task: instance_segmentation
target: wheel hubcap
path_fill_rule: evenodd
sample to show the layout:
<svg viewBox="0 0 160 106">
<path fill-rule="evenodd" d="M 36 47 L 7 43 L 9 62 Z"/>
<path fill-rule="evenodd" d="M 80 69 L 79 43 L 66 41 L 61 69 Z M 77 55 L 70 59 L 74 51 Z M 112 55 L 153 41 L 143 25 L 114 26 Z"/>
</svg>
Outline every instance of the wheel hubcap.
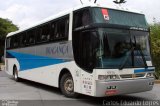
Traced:
<svg viewBox="0 0 160 106">
<path fill-rule="evenodd" d="M 64 87 L 67 93 L 72 93 L 73 91 L 74 85 L 73 84 L 73 80 L 69 78 L 69 79 L 66 80 L 64 84 Z"/>
</svg>

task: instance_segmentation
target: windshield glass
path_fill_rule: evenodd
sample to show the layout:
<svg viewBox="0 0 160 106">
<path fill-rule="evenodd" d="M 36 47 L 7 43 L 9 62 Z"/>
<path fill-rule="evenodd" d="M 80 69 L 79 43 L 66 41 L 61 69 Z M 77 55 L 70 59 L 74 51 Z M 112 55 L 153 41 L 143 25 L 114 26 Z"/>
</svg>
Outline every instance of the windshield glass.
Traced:
<svg viewBox="0 0 160 106">
<path fill-rule="evenodd" d="M 96 68 L 118 68 L 122 67 L 122 66 L 126 68 L 137 67 L 144 67 L 145 65 L 146 60 L 150 61 L 150 55 L 148 39 L 148 33 L 146 32 L 137 31 L 133 31 L 118 29 L 104 28 L 100 28 L 98 31 L 100 43 L 99 44 L 99 48 L 97 48 L 96 53 L 96 57 L 97 61 Z M 144 60 L 143 58 L 144 56 Z"/>
<path fill-rule="evenodd" d="M 97 29 L 78 31 L 74 34 L 77 36 L 73 36 L 73 49 L 75 61 L 77 65 L 86 70 L 92 71 L 95 68 L 121 69 L 126 68 L 135 68 L 146 67 L 146 61 L 151 61 L 149 44 L 148 40 L 148 36 L 149 36 L 148 32 L 140 31 L 129 30 L 112 28 L 97 28 Z"/>
</svg>

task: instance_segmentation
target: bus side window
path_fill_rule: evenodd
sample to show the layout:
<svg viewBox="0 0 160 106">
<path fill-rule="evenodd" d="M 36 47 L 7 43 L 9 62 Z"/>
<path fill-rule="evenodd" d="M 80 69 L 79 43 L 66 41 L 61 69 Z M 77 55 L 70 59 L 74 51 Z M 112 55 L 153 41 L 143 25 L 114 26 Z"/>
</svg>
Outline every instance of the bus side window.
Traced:
<svg viewBox="0 0 160 106">
<path fill-rule="evenodd" d="M 10 43 L 10 48 L 13 48 L 13 44 L 14 40 L 13 42 L 13 36 L 11 36 L 10 40 L 11 38 Z"/>
<path fill-rule="evenodd" d="M 35 44 L 35 29 L 33 29 L 27 32 L 28 39 L 28 43 L 29 45 L 34 44 Z"/>
<path fill-rule="evenodd" d="M 79 11 L 75 13 L 74 16 L 74 21 L 73 28 L 76 28 L 81 26 L 82 24 L 81 18 L 82 16 L 80 12 Z"/>
<path fill-rule="evenodd" d="M 90 10 L 85 10 L 84 12 L 83 10 L 82 17 L 82 25 L 84 26 L 90 24 L 91 22 L 89 11 Z"/>
<path fill-rule="evenodd" d="M 52 22 L 51 25 L 51 31 L 50 35 L 51 33 L 50 40 L 53 41 L 54 40 L 54 36 L 56 32 L 56 28 L 55 30 L 56 26 L 55 22 Z"/>
<path fill-rule="evenodd" d="M 9 38 L 11 37 L 7 38 L 6 43 L 6 48 L 9 49 L 10 47 L 11 38 Z"/>
<path fill-rule="evenodd" d="M 13 45 L 14 43 L 14 48 L 17 48 L 19 44 L 19 39 L 17 35 L 15 35 L 14 37 L 14 41 Z"/>
<path fill-rule="evenodd" d="M 91 23 L 91 19 L 89 10 L 87 9 L 82 9 L 84 10 L 80 10 L 74 13 L 74 18 L 73 22 L 74 20 L 73 28 L 76 28 L 87 25 Z"/>
<path fill-rule="evenodd" d="M 11 37 L 11 48 L 15 48 L 18 47 L 19 41 L 18 37 L 16 36 L 18 35 L 15 35 Z"/>
<path fill-rule="evenodd" d="M 41 40 L 42 42 L 49 41 L 50 37 L 50 24 L 47 24 L 42 27 Z"/>
<path fill-rule="evenodd" d="M 69 17 L 67 17 L 65 23 L 65 36 L 68 40 L 69 32 Z"/>
<path fill-rule="evenodd" d="M 21 40 L 21 45 L 22 47 L 26 46 L 27 42 L 27 39 L 26 32 L 22 33 L 21 37 L 22 35 Z"/>
<path fill-rule="evenodd" d="M 69 23 L 69 17 L 65 17 L 65 18 L 60 19 L 53 25 L 55 25 L 54 28 L 54 38 L 57 39 L 66 39 L 64 40 L 68 39 Z"/>
<path fill-rule="evenodd" d="M 36 37 L 37 43 L 40 43 L 41 41 L 41 35 L 42 31 L 41 27 L 37 27 L 39 28 L 36 28 Z"/>
<path fill-rule="evenodd" d="M 37 42 L 40 43 L 45 42 L 50 40 L 50 24 L 45 24 L 45 25 L 38 27 L 36 30 Z"/>
</svg>

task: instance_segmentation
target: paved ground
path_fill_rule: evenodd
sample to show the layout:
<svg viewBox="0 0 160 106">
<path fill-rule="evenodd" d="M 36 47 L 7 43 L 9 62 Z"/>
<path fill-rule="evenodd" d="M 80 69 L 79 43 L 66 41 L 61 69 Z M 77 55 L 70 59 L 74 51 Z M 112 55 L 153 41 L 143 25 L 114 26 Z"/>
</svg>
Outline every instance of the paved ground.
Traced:
<svg viewBox="0 0 160 106">
<path fill-rule="evenodd" d="M 144 101 L 160 100 L 160 84 L 156 84 L 153 89 L 152 91 L 141 93 L 127 95 L 110 97 L 104 98 L 95 98 L 82 95 L 78 98 L 72 99 L 64 97 L 61 93 L 59 89 L 52 87 L 36 83 L 24 80 L 21 82 L 15 82 L 12 77 L 8 76 L 4 71 L 0 71 L 0 106 L 11 106 L 3 103 L 11 103 L 16 104 L 17 102 L 18 106 L 50 106 L 52 105 L 59 106 L 63 105 L 64 106 L 79 106 L 86 105 L 84 106 L 101 105 L 111 105 L 115 106 L 117 105 L 121 105 L 120 102 L 123 101 L 126 103 L 132 101 Z M 15 100 L 13 101 L 6 101 L 8 100 Z M 17 105 L 13 105 L 16 106 L 17 106 Z"/>
</svg>

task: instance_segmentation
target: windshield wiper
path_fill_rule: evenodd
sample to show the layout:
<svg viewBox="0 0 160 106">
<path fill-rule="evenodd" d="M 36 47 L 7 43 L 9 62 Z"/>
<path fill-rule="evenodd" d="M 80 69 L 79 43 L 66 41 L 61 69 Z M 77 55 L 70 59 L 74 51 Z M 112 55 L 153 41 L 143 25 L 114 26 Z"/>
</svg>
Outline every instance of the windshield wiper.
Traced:
<svg viewBox="0 0 160 106">
<path fill-rule="evenodd" d="M 140 50 L 139 51 L 142 57 L 143 63 L 144 61 L 145 68 L 148 68 L 148 66 L 143 52 L 142 53 L 142 49 L 140 47 L 136 48 Z M 139 44 L 139 46 L 140 46 L 140 45 Z"/>
<path fill-rule="evenodd" d="M 145 57 L 143 52 L 142 51 L 141 47 L 139 46 L 141 45 L 137 45 L 136 39 L 134 35 L 134 40 L 135 44 L 132 43 L 132 39 L 131 42 L 131 49 L 129 51 L 130 53 L 134 53 L 133 52 L 136 48 L 140 53 L 142 57 L 143 62 L 145 66 L 145 68 L 148 68 L 148 65 L 147 65 Z M 126 63 L 129 56 L 128 56 L 125 61 L 120 67 L 119 70 L 122 70 L 124 67 Z"/>
<path fill-rule="evenodd" d="M 130 45 L 131 45 L 131 49 L 129 50 L 130 54 L 132 54 L 135 48 L 134 44 L 132 42 L 131 36 L 130 36 Z M 125 67 L 125 64 L 126 64 L 127 60 L 128 60 L 129 54 L 127 55 L 127 58 L 124 60 L 124 63 L 120 66 L 119 70 L 122 70 Z M 130 32 L 130 31 L 129 31 Z M 131 35 L 131 34 L 130 35 Z"/>
<path fill-rule="evenodd" d="M 145 68 L 149 68 L 148 67 L 144 54 L 145 53 L 143 53 L 140 45 L 137 45 L 135 36 L 134 35 L 134 39 L 137 50 L 139 51 L 142 57 L 143 62 L 145 66 Z"/>
<path fill-rule="evenodd" d="M 119 70 L 122 70 L 124 67 L 125 65 L 129 56 L 127 56 L 127 58 L 126 58 L 125 62 L 120 67 Z M 132 45 L 131 49 L 129 51 L 131 53 L 134 51 L 135 47 Z M 128 54 L 129 55 L 129 54 Z"/>
</svg>

